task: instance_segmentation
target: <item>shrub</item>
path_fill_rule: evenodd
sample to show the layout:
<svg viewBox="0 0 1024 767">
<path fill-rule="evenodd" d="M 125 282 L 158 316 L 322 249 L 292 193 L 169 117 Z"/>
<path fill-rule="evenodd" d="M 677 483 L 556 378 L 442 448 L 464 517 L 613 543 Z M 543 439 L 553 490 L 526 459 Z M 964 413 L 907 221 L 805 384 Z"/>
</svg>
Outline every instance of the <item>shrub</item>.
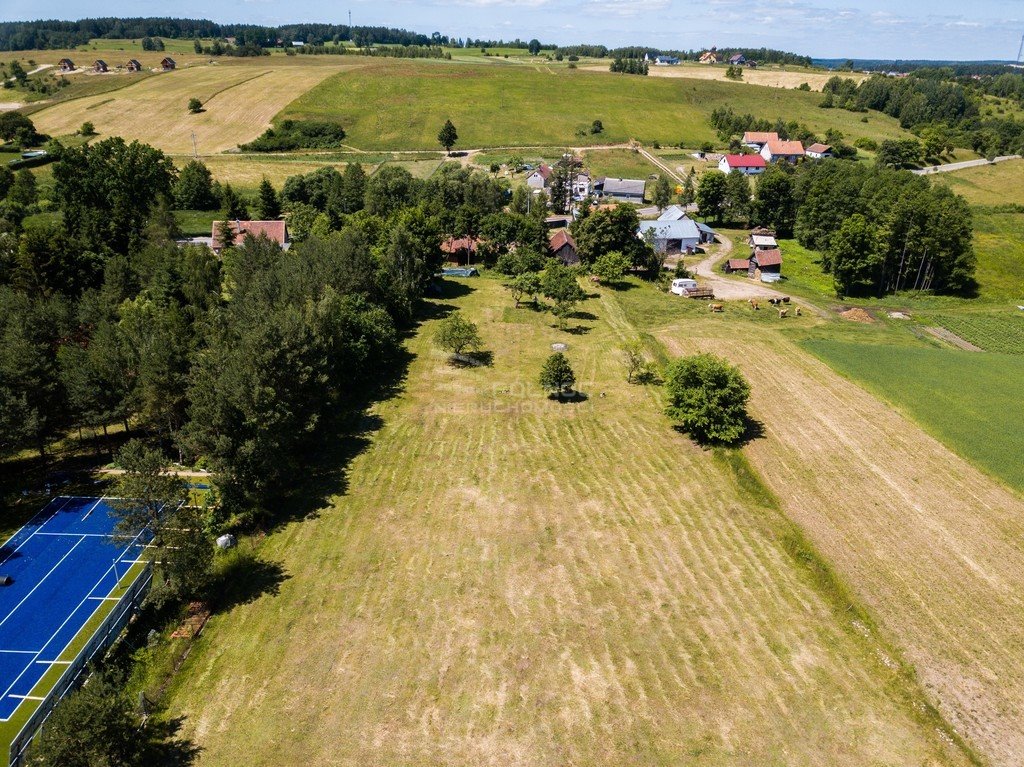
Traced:
<svg viewBox="0 0 1024 767">
<path fill-rule="evenodd" d="M 286 151 L 298 149 L 325 149 L 341 147 L 346 134 L 344 130 L 339 124 L 323 121 L 307 121 L 285 120 L 276 128 L 269 129 L 262 135 L 248 144 L 240 145 L 242 150 L 261 152 Z"/>
<path fill-rule="evenodd" d="M 547 358 L 542 368 L 539 380 L 541 386 L 551 394 L 556 395 L 560 399 L 571 390 L 576 381 L 574 373 L 567 359 L 563 353 L 557 352 Z"/>
<path fill-rule="evenodd" d="M 203 106 L 201 100 L 194 97 L 189 100 L 188 105 L 188 109 L 190 113 L 195 114 L 199 113 L 203 111 Z"/>
</svg>

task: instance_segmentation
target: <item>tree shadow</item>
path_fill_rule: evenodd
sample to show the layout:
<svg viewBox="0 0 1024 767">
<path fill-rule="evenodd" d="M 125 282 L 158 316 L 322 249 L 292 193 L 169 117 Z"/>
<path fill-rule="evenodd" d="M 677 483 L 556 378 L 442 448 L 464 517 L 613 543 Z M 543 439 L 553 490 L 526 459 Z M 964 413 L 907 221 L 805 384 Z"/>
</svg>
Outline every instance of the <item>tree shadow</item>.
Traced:
<svg viewBox="0 0 1024 767">
<path fill-rule="evenodd" d="M 179 736 L 185 721 L 184 717 L 153 717 L 148 719 L 142 730 L 143 742 L 140 746 L 141 763 L 163 767 L 189 767 L 196 762 L 202 751 L 201 747 L 190 740 Z"/>
<path fill-rule="evenodd" d="M 576 404 L 586 402 L 590 396 L 583 392 L 575 390 L 571 392 L 560 394 L 552 392 L 548 395 L 548 399 L 562 405 Z"/>
<path fill-rule="evenodd" d="M 699 440 L 683 428 L 677 425 L 673 427 L 677 432 L 688 437 L 701 447 L 709 450 L 717 448 L 742 448 L 755 441 L 766 437 L 765 425 L 762 421 L 752 418 L 748 413 L 744 418 L 744 430 L 737 439 L 731 441 L 713 440 Z"/>
<path fill-rule="evenodd" d="M 589 321 L 595 321 L 599 318 L 591 312 L 583 311 L 575 311 L 571 316 L 575 319 Z"/>
<path fill-rule="evenodd" d="M 588 333 L 593 329 L 589 326 L 581 325 L 577 325 L 572 327 L 568 327 L 560 328 L 565 332 L 574 335 L 580 336 Z"/>
<path fill-rule="evenodd" d="M 255 551 L 241 548 L 229 553 L 222 562 L 209 591 L 212 596 L 208 603 L 214 612 L 227 612 L 237 606 L 250 603 L 265 595 L 275 596 L 279 593 L 281 584 L 290 577 L 280 563 L 264 560 Z"/>
<path fill-rule="evenodd" d="M 451 355 L 449 360 L 449 364 L 455 367 L 463 368 L 478 367 L 493 367 L 493 361 L 494 357 L 493 352 L 486 350 Z"/>
</svg>

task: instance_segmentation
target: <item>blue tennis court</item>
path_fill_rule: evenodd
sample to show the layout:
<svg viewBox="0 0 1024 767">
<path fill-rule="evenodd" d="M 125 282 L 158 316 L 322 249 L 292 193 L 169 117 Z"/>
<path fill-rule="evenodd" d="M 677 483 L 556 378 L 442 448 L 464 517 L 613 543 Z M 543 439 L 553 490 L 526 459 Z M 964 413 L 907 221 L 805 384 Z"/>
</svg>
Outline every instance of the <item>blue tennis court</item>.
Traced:
<svg viewBox="0 0 1024 767">
<path fill-rule="evenodd" d="M 58 660 L 65 649 L 105 601 L 118 599 L 110 595 L 138 557 L 142 541 L 141 533 L 132 542 L 114 538 L 115 520 L 103 498 L 58 497 L 54 499 L 0 548 L 0 577 L 9 576 L 10 585 L 0 586 L 0 722 L 10 719 L 21 702 L 32 695 L 32 690 L 51 666 L 68 662 Z"/>
</svg>

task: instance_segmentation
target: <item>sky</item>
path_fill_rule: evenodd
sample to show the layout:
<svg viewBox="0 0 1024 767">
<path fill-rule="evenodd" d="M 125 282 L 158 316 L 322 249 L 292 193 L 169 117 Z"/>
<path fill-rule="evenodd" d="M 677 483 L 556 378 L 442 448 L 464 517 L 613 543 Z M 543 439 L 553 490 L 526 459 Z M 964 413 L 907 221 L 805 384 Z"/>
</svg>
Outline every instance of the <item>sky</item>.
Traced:
<svg viewBox="0 0 1024 767">
<path fill-rule="evenodd" d="M 77 18 L 92 16 L 174 16 L 271 25 L 300 21 L 345 23 L 350 10 L 354 25 L 393 26 L 426 33 L 437 31 L 450 36 L 492 39 L 538 39 L 563 45 L 580 42 L 620 45 L 643 45 L 665 49 L 701 49 L 709 47 L 771 47 L 822 58 L 859 58 L 961 60 L 1015 59 L 1024 29 L 1024 0 L 811 0 L 182 0 L 141 4 L 134 0 L 105 0 L 100 7 L 91 0 L 1 0 L 0 19 Z"/>
</svg>

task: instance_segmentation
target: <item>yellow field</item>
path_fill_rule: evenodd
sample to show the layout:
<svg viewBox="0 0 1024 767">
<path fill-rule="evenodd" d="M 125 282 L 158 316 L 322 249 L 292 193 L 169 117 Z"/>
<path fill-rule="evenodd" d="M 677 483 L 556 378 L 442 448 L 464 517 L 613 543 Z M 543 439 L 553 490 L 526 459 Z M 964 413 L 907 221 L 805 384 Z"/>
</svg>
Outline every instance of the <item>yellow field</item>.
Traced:
<svg viewBox="0 0 1024 767">
<path fill-rule="evenodd" d="M 288 574 L 279 591 L 212 619 L 172 691 L 171 712 L 187 716 L 186 731 L 202 747 L 201 766 L 247 765 L 596 766 L 656 765 L 830 767 L 964 765 L 966 756 L 950 743 L 885 645 L 850 619 L 849 604 L 823 589 L 785 543 L 800 536 L 770 501 L 750 489 L 729 460 L 699 449 L 667 424 L 657 391 L 627 385 L 614 347 L 634 333 L 611 292 L 585 303 L 584 331 L 570 334 L 552 329 L 547 316 L 515 308 L 498 282 L 480 279 L 459 284 L 463 295 L 439 300 L 436 308 L 458 307 L 479 323 L 494 367 L 456 370 L 428 342 L 437 320 L 427 322 L 409 343 L 415 357 L 401 396 L 376 408 L 383 426 L 345 474 L 347 490 L 308 520 L 290 524 L 267 538 L 260 551 Z M 552 341 L 564 341 L 588 401 L 562 405 L 545 399 L 534 379 Z"/>
<path fill-rule="evenodd" d="M 817 71 L 794 71 L 770 68 L 761 68 L 755 69 L 743 68 L 743 82 L 756 85 L 787 89 L 794 89 L 806 82 L 812 90 L 821 91 L 827 81 L 837 73 Z M 649 76 L 660 77 L 726 81 L 726 66 L 713 66 L 692 64 L 669 67 L 649 66 Z M 848 77 L 860 82 L 866 79 L 866 75 L 855 73 L 842 73 L 842 77 Z"/>
<path fill-rule="evenodd" d="M 116 135 L 145 142 L 171 153 L 191 153 L 193 131 L 201 154 L 221 152 L 253 139 L 269 126 L 272 117 L 293 99 L 332 74 L 345 69 L 345 65 L 282 66 L 261 60 L 243 65 L 215 64 L 169 72 L 117 91 L 79 99 L 45 109 L 33 115 L 34 124 L 43 132 L 58 136 L 75 133 L 84 121 L 91 121 L 101 136 Z M 194 96 L 204 103 L 205 112 L 195 115 L 188 113 L 187 103 Z"/>
<path fill-rule="evenodd" d="M 933 183 L 946 185 L 953 191 L 965 197 L 973 205 L 984 205 L 1024 204 L 1024 160 L 1012 160 L 1001 163 L 974 167 L 952 172 L 930 175 Z"/>
<path fill-rule="evenodd" d="M 285 156 L 261 156 L 220 154 L 198 158 L 210 169 L 214 179 L 223 183 L 228 183 L 237 188 L 255 188 L 265 176 L 279 189 L 285 180 L 290 176 L 309 173 L 323 167 L 332 167 L 340 171 L 344 170 L 346 162 L 324 162 L 313 160 L 307 156 L 299 158 L 289 158 Z M 176 165 L 180 168 L 192 159 L 191 155 L 180 155 L 173 158 Z M 363 164 L 368 174 L 376 168 L 376 164 Z"/>
</svg>

